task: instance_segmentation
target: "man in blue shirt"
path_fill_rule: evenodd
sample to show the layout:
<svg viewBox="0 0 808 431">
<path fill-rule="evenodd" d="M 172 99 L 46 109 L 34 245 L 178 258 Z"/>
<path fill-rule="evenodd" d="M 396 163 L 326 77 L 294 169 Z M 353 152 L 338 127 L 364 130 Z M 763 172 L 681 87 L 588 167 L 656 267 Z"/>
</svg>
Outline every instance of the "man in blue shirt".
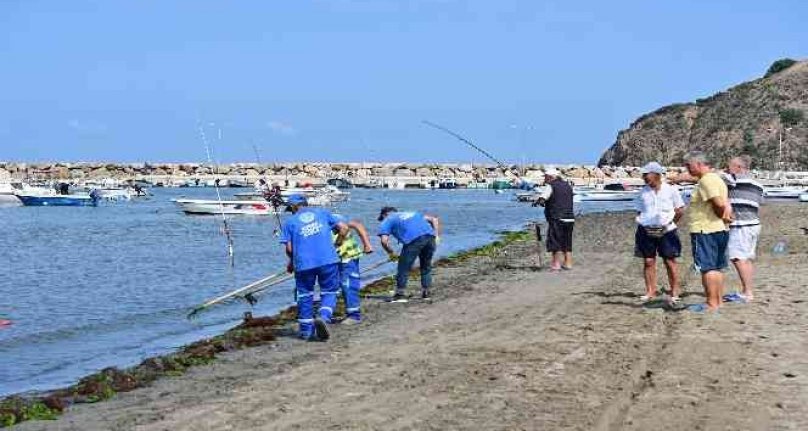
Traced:
<svg viewBox="0 0 808 431">
<path fill-rule="evenodd" d="M 380 237 L 382 246 L 388 254 L 391 261 L 398 261 L 396 280 L 396 290 L 391 302 L 407 302 L 406 289 L 407 279 L 417 257 L 419 259 L 421 279 L 421 296 L 425 299 L 430 297 L 432 258 L 439 240 L 440 228 L 439 217 L 425 215 L 419 212 L 399 212 L 393 207 L 383 207 L 377 220 L 381 222 L 378 233 Z M 388 242 L 391 235 L 403 245 L 400 256 L 396 254 Z"/>
<path fill-rule="evenodd" d="M 325 209 L 313 208 L 308 207 L 307 199 L 302 195 L 297 194 L 289 197 L 287 201 L 287 210 L 295 214 L 283 224 L 280 242 L 286 246 L 286 253 L 290 260 L 286 269 L 295 274 L 298 317 L 301 338 L 316 341 L 326 341 L 329 335 L 326 323 L 330 323 L 336 305 L 340 282 L 339 275 L 339 264 L 340 260 L 334 243 L 341 244 L 348 233 L 348 226 Z M 319 282 L 321 293 L 321 304 L 318 317 L 314 318 L 314 306 L 313 299 L 315 282 Z M 332 237 L 332 230 L 337 232 L 336 242 Z"/>
</svg>

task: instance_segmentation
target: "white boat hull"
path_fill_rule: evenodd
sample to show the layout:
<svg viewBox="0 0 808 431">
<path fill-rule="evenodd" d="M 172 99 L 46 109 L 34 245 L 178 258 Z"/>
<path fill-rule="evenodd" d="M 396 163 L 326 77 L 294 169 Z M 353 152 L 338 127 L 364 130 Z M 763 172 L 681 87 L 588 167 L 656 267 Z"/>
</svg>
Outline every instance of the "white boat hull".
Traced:
<svg viewBox="0 0 808 431">
<path fill-rule="evenodd" d="M 800 202 L 808 202 L 808 193 L 803 193 L 801 194 L 800 194 L 798 199 L 799 199 Z"/>
<path fill-rule="evenodd" d="M 637 192 L 620 192 L 599 191 L 595 192 L 588 192 L 580 194 L 580 202 L 610 202 L 631 201 L 635 199 L 637 195 Z"/>
<path fill-rule="evenodd" d="M 179 206 L 181 210 L 187 214 L 212 215 L 218 215 L 223 213 L 229 215 L 271 215 L 275 213 L 272 207 L 268 202 L 252 201 L 243 200 L 239 201 L 198 200 L 194 199 L 178 199 L 174 202 Z"/>
<path fill-rule="evenodd" d="M 13 194 L 6 194 L 0 193 L 0 206 L 21 206 L 22 202 Z"/>
</svg>

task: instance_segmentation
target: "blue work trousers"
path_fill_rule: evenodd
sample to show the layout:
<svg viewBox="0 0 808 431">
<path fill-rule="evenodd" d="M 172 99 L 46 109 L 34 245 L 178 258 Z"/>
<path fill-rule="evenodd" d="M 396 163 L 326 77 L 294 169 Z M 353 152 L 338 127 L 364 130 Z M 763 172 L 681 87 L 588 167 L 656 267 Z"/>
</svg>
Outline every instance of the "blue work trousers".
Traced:
<svg viewBox="0 0 808 431">
<path fill-rule="evenodd" d="M 300 337 L 309 338 L 313 331 L 314 315 L 314 287 L 317 282 L 320 287 L 321 303 L 319 311 L 319 315 L 326 323 L 330 323 L 337 301 L 340 283 L 339 265 L 336 263 L 296 272 L 295 277 L 297 297 L 298 319 L 300 330 Z"/>
<path fill-rule="evenodd" d="M 430 289 L 432 282 L 431 274 L 432 268 L 432 258 L 436 249 L 436 243 L 435 236 L 431 235 L 424 235 L 403 246 L 399 258 L 396 279 L 396 293 L 401 295 L 405 294 L 408 276 L 417 258 L 419 262 L 422 289 Z"/>
<path fill-rule="evenodd" d="M 361 284 L 359 264 L 359 259 L 353 259 L 349 261 L 340 263 L 340 274 L 341 288 L 345 304 L 347 317 L 359 320 L 361 318 L 360 305 L 360 294 Z"/>
</svg>

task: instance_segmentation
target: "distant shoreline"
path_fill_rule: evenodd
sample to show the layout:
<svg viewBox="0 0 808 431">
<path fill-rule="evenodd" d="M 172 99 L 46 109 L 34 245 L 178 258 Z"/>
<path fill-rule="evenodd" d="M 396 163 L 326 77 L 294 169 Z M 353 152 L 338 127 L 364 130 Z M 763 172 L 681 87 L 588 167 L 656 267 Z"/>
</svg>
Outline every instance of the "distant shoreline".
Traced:
<svg viewBox="0 0 808 431">
<path fill-rule="evenodd" d="M 73 163 L 18 163 L 0 162 L 0 181 L 19 180 L 57 180 L 78 183 L 107 179 L 122 181 L 142 181 L 169 186 L 175 186 L 192 181 L 212 181 L 217 178 L 247 187 L 261 178 L 282 184 L 287 180 L 296 183 L 324 184 L 328 179 L 345 179 L 357 185 L 379 184 L 392 188 L 419 187 L 433 180 L 449 179 L 454 181 L 461 187 L 499 180 L 514 180 L 517 176 L 530 182 L 541 183 L 546 168 L 553 167 L 559 169 L 565 177 L 580 185 L 619 182 L 642 184 L 641 175 L 638 167 L 617 167 L 586 165 L 537 164 L 502 166 L 490 164 L 437 163 L 433 164 L 364 162 L 344 163 L 274 163 L 270 164 L 244 163 L 219 164 L 214 166 L 197 163 L 98 163 L 91 162 Z M 780 182 L 784 180 L 795 183 L 808 184 L 808 172 L 786 172 L 762 171 L 757 173 L 757 178 L 767 182 Z M 681 166 L 668 167 L 669 175 L 674 176 L 685 170 Z"/>
</svg>

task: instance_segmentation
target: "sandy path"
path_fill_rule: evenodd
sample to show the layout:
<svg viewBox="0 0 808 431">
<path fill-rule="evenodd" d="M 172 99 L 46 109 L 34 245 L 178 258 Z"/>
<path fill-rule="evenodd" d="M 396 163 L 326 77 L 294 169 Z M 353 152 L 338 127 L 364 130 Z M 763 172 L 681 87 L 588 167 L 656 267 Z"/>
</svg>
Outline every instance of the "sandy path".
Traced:
<svg viewBox="0 0 808 431">
<path fill-rule="evenodd" d="M 718 317 L 642 308 L 636 299 L 642 292 L 639 262 L 631 257 L 632 225 L 629 217 L 619 214 L 590 216 L 577 223 L 579 251 L 577 269 L 559 275 L 530 270 L 532 243 L 516 243 L 496 259 L 479 258 L 457 267 L 441 269 L 436 278 L 436 298 L 432 303 L 388 304 L 368 302 L 368 323 L 359 327 L 337 329 L 329 344 L 303 343 L 288 338 L 268 346 L 227 355 L 219 362 L 96 405 L 78 406 L 56 422 L 25 423 L 19 429 L 243 430 L 248 429 L 564 429 L 599 430 L 698 429 L 711 430 L 808 429 L 808 335 L 808 272 L 804 268 L 808 237 L 784 220 L 806 218 L 808 207 L 791 205 L 766 212 L 757 303 L 726 306 Z M 702 302 L 697 278 L 687 275 L 688 302 Z M 791 254 L 772 257 L 771 244 L 785 237 Z"/>
</svg>

